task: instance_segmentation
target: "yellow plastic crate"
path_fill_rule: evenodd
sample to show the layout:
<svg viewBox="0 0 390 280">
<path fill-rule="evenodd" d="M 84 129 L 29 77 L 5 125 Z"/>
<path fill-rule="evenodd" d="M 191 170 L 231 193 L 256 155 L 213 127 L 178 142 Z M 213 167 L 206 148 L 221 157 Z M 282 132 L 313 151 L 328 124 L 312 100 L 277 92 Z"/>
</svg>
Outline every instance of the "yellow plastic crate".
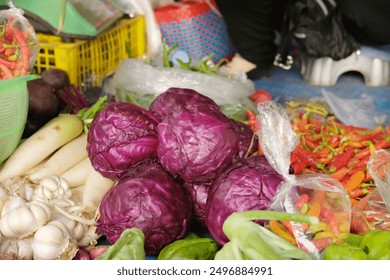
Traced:
<svg viewBox="0 0 390 280">
<path fill-rule="evenodd" d="M 145 53 L 146 46 L 145 23 L 144 16 L 137 16 L 134 18 L 121 20 L 113 27 L 92 40 L 82 40 L 78 39 L 71 42 L 63 42 L 63 38 L 59 36 L 50 35 L 39 33 L 37 35 L 41 49 L 36 61 L 35 67 L 38 74 L 48 69 L 55 68 L 64 70 L 69 76 L 71 83 L 75 85 L 82 91 L 95 86 L 101 86 L 104 77 L 113 72 L 122 60 L 129 57 L 134 58 L 141 58 Z"/>
</svg>

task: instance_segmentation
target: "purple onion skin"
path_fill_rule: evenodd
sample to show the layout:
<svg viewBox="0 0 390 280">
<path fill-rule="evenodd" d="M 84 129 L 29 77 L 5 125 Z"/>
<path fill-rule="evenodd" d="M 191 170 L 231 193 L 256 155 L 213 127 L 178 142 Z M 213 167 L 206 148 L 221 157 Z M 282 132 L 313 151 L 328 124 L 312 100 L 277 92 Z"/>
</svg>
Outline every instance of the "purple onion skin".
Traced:
<svg viewBox="0 0 390 280">
<path fill-rule="evenodd" d="M 113 179 L 117 179 L 124 175 L 130 167 L 136 165 L 145 160 L 157 159 L 156 149 L 158 144 L 157 129 L 158 120 L 151 113 L 144 109 L 131 103 L 125 102 L 113 102 L 109 104 L 98 113 L 91 124 L 88 135 L 87 151 L 93 167 L 97 171 L 105 177 Z"/>
<path fill-rule="evenodd" d="M 191 202 L 189 197 L 180 184 L 158 164 L 152 163 L 136 166 L 135 170 L 131 170 L 122 178 L 118 182 L 115 186 L 108 191 L 102 200 L 99 209 L 100 215 L 96 223 L 97 232 L 106 236 L 109 242 L 114 243 L 120 236 L 124 229 L 135 227 L 141 229 L 145 236 L 145 253 L 151 255 L 156 255 L 165 246 L 182 237 L 186 234 L 191 216 Z"/>
<path fill-rule="evenodd" d="M 224 244 L 229 241 L 222 229 L 223 224 L 227 217 L 234 212 L 240 212 L 248 210 L 263 210 L 268 209 L 270 202 L 273 198 L 279 185 L 284 178 L 276 172 L 269 164 L 264 156 L 252 156 L 241 160 L 235 163 L 220 176 L 212 186 L 209 192 L 206 208 L 205 219 L 208 229 L 211 234 L 220 245 Z"/>
<path fill-rule="evenodd" d="M 83 247 L 79 247 L 79 248 L 76 254 L 72 260 L 89 260 L 91 259 L 90 255 L 87 250 L 86 251 Z"/>
</svg>

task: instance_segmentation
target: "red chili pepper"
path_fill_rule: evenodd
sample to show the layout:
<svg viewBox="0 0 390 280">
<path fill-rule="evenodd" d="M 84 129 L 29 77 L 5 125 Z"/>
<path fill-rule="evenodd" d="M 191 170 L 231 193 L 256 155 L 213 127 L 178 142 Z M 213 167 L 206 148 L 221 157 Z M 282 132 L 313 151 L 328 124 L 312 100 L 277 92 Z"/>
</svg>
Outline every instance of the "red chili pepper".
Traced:
<svg viewBox="0 0 390 280">
<path fill-rule="evenodd" d="M 2 80 L 9 79 L 13 78 L 13 75 L 10 69 L 6 66 L 0 63 L 0 70 L 1 78 Z"/>
<path fill-rule="evenodd" d="M 322 237 L 324 238 L 313 239 L 312 242 L 317 249 L 321 251 L 321 250 L 325 249 L 328 245 L 332 243 L 332 238 L 328 237 Z"/>
<path fill-rule="evenodd" d="M 330 146 L 332 148 L 336 148 L 340 143 L 340 135 L 338 134 L 333 135 L 331 138 L 330 138 L 328 142 L 328 146 Z"/>
<path fill-rule="evenodd" d="M 353 157 L 354 153 L 352 149 L 350 149 L 341 154 L 336 155 L 332 161 L 329 165 L 329 172 L 332 173 L 333 173 L 341 168 L 341 167 L 346 166 L 350 159 Z"/>
<path fill-rule="evenodd" d="M 22 31 L 17 28 L 14 28 L 14 32 L 13 34 L 17 44 L 19 45 L 21 55 L 22 63 L 22 67 L 21 72 L 26 71 L 27 73 L 29 66 L 30 54 L 30 50 L 28 44 L 28 43 L 24 37 Z"/>
<path fill-rule="evenodd" d="M 302 174 L 305 169 L 307 165 L 303 162 L 302 161 L 298 161 L 298 162 L 291 163 L 291 167 L 293 168 L 294 174 Z"/>
<path fill-rule="evenodd" d="M 322 207 L 321 212 L 321 217 L 324 218 L 328 225 L 329 225 L 330 229 L 335 237 L 338 237 L 340 233 L 339 227 L 339 223 L 337 219 L 332 211 L 326 208 Z"/>
<path fill-rule="evenodd" d="M 331 174 L 330 173 L 330 177 L 334 178 L 340 181 L 340 182 L 344 179 L 347 174 L 349 170 L 347 167 L 341 167 L 340 169 L 335 172 Z"/>
<path fill-rule="evenodd" d="M 388 141 L 385 139 L 384 139 L 377 142 L 374 145 L 375 150 L 382 149 L 386 149 L 390 147 L 390 141 Z M 357 154 L 356 152 L 355 158 L 360 159 L 364 158 L 371 155 L 371 151 L 370 147 L 367 147 L 362 150 L 360 150 Z"/>
<path fill-rule="evenodd" d="M 376 189 L 372 187 L 368 187 L 362 188 L 363 187 L 359 188 L 358 188 L 350 192 L 349 191 L 349 196 L 351 199 L 355 199 L 368 194 L 374 190 Z"/>
<path fill-rule="evenodd" d="M 253 132 L 257 131 L 258 126 L 256 118 L 256 115 L 249 109 L 247 109 L 246 112 L 248 119 L 248 125 L 251 129 Z"/>
<path fill-rule="evenodd" d="M 305 162 L 307 166 L 313 166 L 315 167 L 317 163 L 317 155 L 299 145 L 298 145 L 293 152 L 294 153 L 300 158 L 302 162 Z"/>
<path fill-rule="evenodd" d="M 294 208 L 298 209 L 302 208 L 303 205 L 307 203 L 308 203 L 309 199 L 309 198 L 308 194 L 305 193 L 301 195 L 294 205 Z"/>
</svg>

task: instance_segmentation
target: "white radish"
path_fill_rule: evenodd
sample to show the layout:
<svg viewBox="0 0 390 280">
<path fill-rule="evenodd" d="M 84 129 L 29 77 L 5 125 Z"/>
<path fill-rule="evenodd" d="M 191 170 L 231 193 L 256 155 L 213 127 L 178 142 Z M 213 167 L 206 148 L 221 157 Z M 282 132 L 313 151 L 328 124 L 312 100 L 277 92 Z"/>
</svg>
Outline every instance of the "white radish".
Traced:
<svg viewBox="0 0 390 280">
<path fill-rule="evenodd" d="M 70 200 L 74 202 L 77 205 L 81 205 L 82 201 L 82 199 L 84 191 L 84 186 L 78 186 L 80 187 L 73 188 L 71 189 L 72 195 L 71 194 Z"/>
<path fill-rule="evenodd" d="M 93 169 L 90 173 L 87 179 L 86 183 L 84 187 L 83 200 L 83 212 L 87 213 L 91 212 L 95 212 L 102 199 L 106 193 L 115 183 L 115 181 L 104 177 L 98 172 Z"/>
<path fill-rule="evenodd" d="M 86 151 L 87 143 L 87 133 L 82 133 L 81 135 L 67 143 L 57 150 L 45 163 L 42 167 L 27 175 L 30 180 L 34 182 L 38 182 L 45 177 L 50 176 L 58 176 L 69 169 L 88 157 L 87 150 Z"/>
<path fill-rule="evenodd" d="M 59 148 L 77 137 L 83 132 L 84 124 L 82 120 L 78 116 L 69 114 L 64 114 L 53 119 L 46 124 L 40 129 L 28 138 L 21 144 L 17 148 L 6 161 L 3 167 L 0 171 L 0 183 L 7 179 L 22 175 L 27 171 L 33 168 Z"/>
<path fill-rule="evenodd" d="M 88 157 L 83 160 L 65 172 L 60 175 L 60 177 L 64 178 L 68 183 L 70 187 L 71 188 L 75 188 L 84 185 L 86 181 L 89 174 L 93 168 L 91 164 L 90 160 Z"/>
</svg>

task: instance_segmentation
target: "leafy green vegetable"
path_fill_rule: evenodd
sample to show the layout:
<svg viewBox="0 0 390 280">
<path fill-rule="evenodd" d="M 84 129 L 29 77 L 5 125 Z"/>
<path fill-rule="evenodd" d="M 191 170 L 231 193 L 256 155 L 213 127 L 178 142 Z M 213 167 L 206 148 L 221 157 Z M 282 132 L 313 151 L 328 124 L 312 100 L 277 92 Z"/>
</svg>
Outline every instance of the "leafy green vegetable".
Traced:
<svg viewBox="0 0 390 280">
<path fill-rule="evenodd" d="M 94 104 L 90 107 L 86 107 L 78 111 L 77 116 L 81 118 L 83 120 L 84 124 L 84 132 L 88 132 L 91 123 L 93 119 L 99 111 L 107 105 L 108 101 L 108 100 L 107 96 L 102 96 L 97 100 L 95 104 Z"/>
<path fill-rule="evenodd" d="M 209 260 L 213 259 L 215 255 L 218 250 L 218 244 L 213 239 L 205 237 L 203 238 L 198 238 L 191 236 L 187 237 L 187 238 L 175 241 L 172 243 L 164 247 L 160 252 L 158 256 L 158 260 Z"/>
<path fill-rule="evenodd" d="M 117 101 L 124 102 L 129 102 L 141 107 L 145 109 L 149 109 L 149 107 L 152 102 L 155 98 L 155 94 L 141 94 L 134 92 L 123 90 L 117 90 Z"/>
<path fill-rule="evenodd" d="M 375 260 L 390 260 L 390 232 L 383 230 L 371 230 L 363 236 L 363 238 L 360 244 L 360 248 L 361 248 L 367 253 L 368 259 Z"/>
<path fill-rule="evenodd" d="M 144 234 L 140 229 L 136 228 L 126 228 L 122 233 L 118 240 L 105 252 L 97 260 L 145 260 L 144 240 Z"/>
<path fill-rule="evenodd" d="M 295 246 L 286 240 L 278 236 L 266 228 L 252 221 L 253 220 L 287 220 L 302 223 L 315 224 L 319 222 L 317 218 L 305 215 L 293 214 L 282 212 L 263 210 L 249 210 L 241 212 L 235 212 L 226 219 L 223 226 L 223 230 L 229 240 L 215 256 L 216 260 L 233 260 L 238 259 L 263 260 L 297 259 L 312 260 L 314 257 Z"/>
<path fill-rule="evenodd" d="M 346 242 L 340 244 L 336 244 L 334 243 L 329 245 L 324 249 L 322 257 L 323 260 L 364 260 L 368 259 L 368 257 L 366 253 L 359 247 Z"/>
</svg>

